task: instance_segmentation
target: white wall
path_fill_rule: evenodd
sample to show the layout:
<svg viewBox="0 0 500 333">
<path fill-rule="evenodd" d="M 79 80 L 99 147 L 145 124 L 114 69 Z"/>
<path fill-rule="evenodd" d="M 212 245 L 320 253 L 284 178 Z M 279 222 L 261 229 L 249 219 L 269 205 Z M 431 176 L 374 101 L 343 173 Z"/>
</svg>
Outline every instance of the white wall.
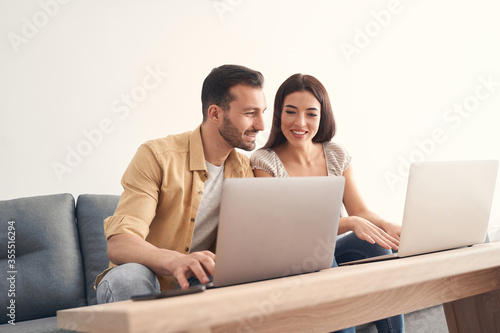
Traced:
<svg viewBox="0 0 500 333">
<path fill-rule="evenodd" d="M 500 4 L 497 0 L 434 1 L 422 0 L 333 1 L 329 0 L 287 1 L 246 0 L 136 1 L 58 0 L 16 1 L 0 0 L 0 113 L 0 200 L 27 196 L 66 192 L 76 196 L 83 193 L 121 193 L 120 178 L 138 146 L 146 140 L 193 129 L 201 122 L 200 94 L 202 81 L 212 68 L 227 63 L 242 64 L 261 71 L 266 78 L 265 90 L 269 108 L 266 121 L 270 124 L 274 94 L 281 82 L 292 74 L 300 72 L 314 75 L 324 83 L 330 93 L 338 126 L 337 140 L 350 151 L 359 185 L 366 200 L 374 210 L 394 221 L 400 222 L 404 202 L 406 177 L 402 160 L 499 159 L 500 57 L 499 22 Z M 490 236 L 500 238 L 500 198 L 498 194 L 495 199 Z M 259 144 L 264 144 L 265 133 L 260 135 Z M 68 151 L 80 151 L 78 158 Z M 126 97 L 135 95 L 127 106 Z M 390 174 L 396 181 L 391 183 L 387 178 Z"/>
</svg>

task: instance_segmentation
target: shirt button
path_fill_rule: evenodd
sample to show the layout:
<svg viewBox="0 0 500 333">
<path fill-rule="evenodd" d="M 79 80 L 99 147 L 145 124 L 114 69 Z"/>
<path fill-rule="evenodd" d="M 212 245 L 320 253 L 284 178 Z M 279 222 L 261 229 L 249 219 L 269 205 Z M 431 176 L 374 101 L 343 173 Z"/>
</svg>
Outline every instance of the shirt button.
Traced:
<svg viewBox="0 0 500 333">
<path fill-rule="evenodd" d="M 189 252 L 189 247 L 186 247 L 185 250 L 185 252 Z"/>
<path fill-rule="evenodd" d="M 201 195 L 203 194 L 203 191 L 199 191 L 198 194 Z"/>
<path fill-rule="evenodd" d="M 208 174 L 206 172 L 204 175 L 205 178 L 208 178 Z"/>
<path fill-rule="evenodd" d="M 191 218 L 191 222 L 194 222 L 196 220 L 193 218 Z"/>
</svg>

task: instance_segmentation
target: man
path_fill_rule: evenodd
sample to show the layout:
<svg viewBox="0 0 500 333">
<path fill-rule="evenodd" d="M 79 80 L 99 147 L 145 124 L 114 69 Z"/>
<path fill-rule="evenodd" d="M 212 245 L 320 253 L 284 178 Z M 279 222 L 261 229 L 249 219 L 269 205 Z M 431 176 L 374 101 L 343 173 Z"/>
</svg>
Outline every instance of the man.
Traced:
<svg viewBox="0 0 500 333">
<path fill-rule="evenodd" d="M 107 253 L 110 260 L 110 267 L 96 278 L 98 304 L 130 299 L 134 295 L 151 293 L 166 289 L 175 288 L 178 284 L 183 288 L 189 288 L 188 277 L 196 278 L 202 283 L 208 283 L 213 273 L 215 256 L 214 251 L 223 178 L 254 176 L 247 157 L 239 153 L 234 149 L 254 150 L 257 132 L 264 130 L 263 113 L 266 108 L 262 74 L 242 66 L 224 65 L 212 70 L 203 83 L 202 92 L 203 123 L 193 131 L 146 142 L 140 147 L 124 174 L 122 180 L 123 192 L 114 215 L 104 221 L 105 235 L 108 241 Z"/>
</svg>

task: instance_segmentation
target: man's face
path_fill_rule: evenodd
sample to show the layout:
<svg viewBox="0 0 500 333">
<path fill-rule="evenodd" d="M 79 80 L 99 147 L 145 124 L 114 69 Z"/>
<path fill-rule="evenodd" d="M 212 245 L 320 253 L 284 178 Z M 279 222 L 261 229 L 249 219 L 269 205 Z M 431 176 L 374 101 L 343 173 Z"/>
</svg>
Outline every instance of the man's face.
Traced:
<svg viewBox="0 0 500 333">
<path fill-rule="evenodd" d="M 264 130 L 263 112 L 266 110 L 266 101 L 262 89 L 243 85 L 238 85 L 231 88 L 230 91 L 235 98 L 230 104 L 229 110 L 223 112 L 223 120 L 219 128 L 219 132 L 222 137 L 230 146 L 249 151 L 254 149 L 256 145 L 255 141 L 257 133 Z"/>
</svg>

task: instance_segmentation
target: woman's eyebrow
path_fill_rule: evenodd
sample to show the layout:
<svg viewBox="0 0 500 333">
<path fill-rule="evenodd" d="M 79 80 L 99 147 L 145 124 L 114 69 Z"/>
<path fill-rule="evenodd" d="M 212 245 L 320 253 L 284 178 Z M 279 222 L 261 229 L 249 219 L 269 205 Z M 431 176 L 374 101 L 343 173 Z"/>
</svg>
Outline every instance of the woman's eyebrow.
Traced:
<svg viewBox="0 0 500 333">
<path fill-rule="evenodd" d="M 285 105 L 284 107 L 290 107 L 288 108 L 299 109 L 295 106 L 291 105 L 287 104 L 289 105 Z M 310 107 L 312 108 L 308 108 L 305 110 L 310 110 L 319 111 L 319 109 L 315 107 Z"/>
</svg>

